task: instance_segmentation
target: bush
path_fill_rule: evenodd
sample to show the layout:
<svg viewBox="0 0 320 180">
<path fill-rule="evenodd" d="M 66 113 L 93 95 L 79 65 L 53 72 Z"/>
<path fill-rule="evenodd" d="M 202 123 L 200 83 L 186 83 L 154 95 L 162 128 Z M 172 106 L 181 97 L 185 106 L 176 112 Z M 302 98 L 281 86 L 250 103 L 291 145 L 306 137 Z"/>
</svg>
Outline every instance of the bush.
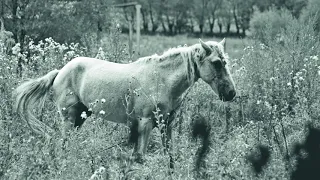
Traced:
<svg viewBox="0 0 320 180">
<path fill-rule="evenodd" d="M 286 29 L 288 25 L 288 23 L 293 21 L 294 18 L 288 10 L 279 10 L 271 9 L 271 10 L 263 12 L 262 13 L 257 11 L 253 16 L 250 23 L 251 23 L 250 28 L 251 26 L 252 33 L 254 37 L 263 43 L 267 44 L 267 41 L 274 40 L 279 37 L 279 33 L 281 32 L 281 29 Z"/>
<path fill-rule="evenodd" d="M 290 151 L 288 148 L 296 141 L 300 140 L 299 135 L 308 121 L 318 125 L 319 111 L 315 107 L 319 106 L 320 79 L 319 77 L 320 63 L 319 59 L 320 49 L 320 42 L 313 28 L 314 21 L 306 21 L 294 19 L 285 12 L 274 14 L 271 10 L 266 13 L 262 13 L 252 22 L 255 26 L 256 40 L 252 45 L 245 48 L 244 56 L 239 61 L 240 67 L 235 74 L 241 74 L 242 79 L 247 81 L 238 87 L 241 94 L 247 94 L 249 98 L 246 111 L 249 116 L 248 118 L 254 121 L 262 122 L 260 127 L 263 138 L 268 139 L 267 143 L 271 146 L 275 147 L 272 151 L 277 151 L 283 158 L 288 156 Z M 279 34 L 281 41 L 274 40 L 276 34 Z M 283 28 L 277 28 L 274 24 L 278 24 Z M 285 18 L 280 20 L 281 16 Z M 269 18 L 270 22 L 266 22 Z"/>
<path fill-rule="evenodd" d="M 317 33 L 319 33 L 320 31 L 320 10 L 319 12 L 320 5 L 320 1 L 318 0 L 309 0 L 308 6 L 304 9 L 302 13 L 302 17 L 301 17 L 303 21 L 310 21 L 310 20 L 315 22 L 314 28 Z"/>
</svg>

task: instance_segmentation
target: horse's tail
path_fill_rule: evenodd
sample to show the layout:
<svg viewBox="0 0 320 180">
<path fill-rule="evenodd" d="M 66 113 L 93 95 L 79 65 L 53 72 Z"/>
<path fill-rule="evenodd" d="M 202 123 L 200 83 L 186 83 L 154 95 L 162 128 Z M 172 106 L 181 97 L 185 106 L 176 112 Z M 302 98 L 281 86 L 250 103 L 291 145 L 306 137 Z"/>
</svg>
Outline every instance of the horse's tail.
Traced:
<svg viewBox="0 0 320 180">
<path fill-rule="evenodd" d="M 36 118 L 32 112 L 34 107 L 38 107 L 42 109 L 50 88 L 59 72 L 60 71 L 55 69 L 44 76 L 36 79 L 31 79 L 26 82 L 22 84 L 15 90 L 14 95 L 16 98 L 14 109 L 27 123 L 29 127 L 39 134 L 43 134 L 43 133 L 47 134 L 49 132 L 53 132 L 53 130 L 43 122 Z"/>
</svg>

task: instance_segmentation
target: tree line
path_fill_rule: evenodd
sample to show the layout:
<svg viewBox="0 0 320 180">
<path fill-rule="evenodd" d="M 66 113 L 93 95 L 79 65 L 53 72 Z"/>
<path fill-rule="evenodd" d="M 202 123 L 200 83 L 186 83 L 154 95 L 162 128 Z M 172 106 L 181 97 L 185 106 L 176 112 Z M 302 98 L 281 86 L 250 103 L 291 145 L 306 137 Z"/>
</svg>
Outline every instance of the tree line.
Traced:
<svg viewBox="0 0 320 180">
<path fill-rule="evenodd" d="M 101 38 L 102 34 L 108 31 L 115 19 L 122 22 L 123 29 L 127 29 L 125 20 L 135 22 L 135 8 L 114 8 L 115 4 L 131 2 L 131 0 L 1 0 L 0 5 L 0 17 L 2 24 L 6 31 L 12 32 L 12 38 L 17 42 L 23 43 L 26 36 L 36 40 L 40 40 L 48 37 L 52 37 L 59 42 L 89 42 L 95 39 Z M 245 35 L 250 26 L 250 21 L 255 11 L 265 11 L 271 8 L 275 8 L 279 9 L 284 8 L 289 10 L 295 17 L 299 17 L 301 10 L 307 5 L 308 0 L 236 0 L 136 0 L 136 2 L 142 5 L 141 12 L 142 22 L 141 24 L 142 32 L 147 33 L 162 33 L 170 35 L 185 33 L 229 34 L 233 33 L 237 35 Z"/>
</svg>

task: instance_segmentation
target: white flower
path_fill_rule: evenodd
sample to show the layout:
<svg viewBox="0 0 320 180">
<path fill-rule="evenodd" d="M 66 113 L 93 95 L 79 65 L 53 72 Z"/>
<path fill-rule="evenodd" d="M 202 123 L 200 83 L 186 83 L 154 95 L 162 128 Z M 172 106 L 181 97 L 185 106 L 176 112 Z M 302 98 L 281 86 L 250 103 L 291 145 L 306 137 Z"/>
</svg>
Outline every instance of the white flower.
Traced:
<svg viewBox="0 0 320 180">
<path fill-rule="evenodd" d="M 65 111 L 67 109 L 64 107 L 63 106 L 62 111 Z"/>
<path fill-rule="evenodd" d="M 304 78 L 303 77 L 299 77 L 299 80 L 304 80 Z"/>
<path fill-rule="evenodd" d="M 84 110 L 81 114 L 81 118 L 84 119 L 88 118 L 87 117 L 87 115 L 85 111 Z"/>
<path fill-rule="evenodd" d="M 270 110 L 272 108 L 269 102 L 265 101 L 265 103 L 264 103 L 266 107 Z"/>
<path fill-rule="evenodd" d="M 257 100 L 257 103 L 255 104 L 259 105 L 261 102 L 261 100 Z"/>
<path fill-rule="evenodd" d="M 293 85 L 289 82 L 288 81 L 287 86 L 291 86 Z"/>
<path fill-rule="evenodd" d="M 105 98 L 101 99 L 101 103 L 105 103 L 107 101 L 104 99 Z"/>
<path fill-rule="evenodd" d="M 101 110 L 99 113 L 99 114 L 104 115 L 105 113 L 105 111 Z"/>
<path fill-rule="evenodd" d="M 92 108 L 90 108 L 87 110 L 92 112 Z"/>
<path fill-rule="evenodd" d="M 315 56 L 311 56 L 310 58 L 316 61 L 318 60 L 318 56 L 316 54 Z"/>
</svg>

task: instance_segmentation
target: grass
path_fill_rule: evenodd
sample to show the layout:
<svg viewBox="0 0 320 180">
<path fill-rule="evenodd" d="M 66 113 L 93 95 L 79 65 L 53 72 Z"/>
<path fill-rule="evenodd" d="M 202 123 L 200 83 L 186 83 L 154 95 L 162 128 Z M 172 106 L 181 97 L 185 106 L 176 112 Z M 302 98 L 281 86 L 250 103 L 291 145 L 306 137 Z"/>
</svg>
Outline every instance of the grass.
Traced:
<svg viewBox="0 0 320 180">
<path fill-rule="evenodd" d="M 30 65 L 23 66 L 24 72 L 22 78 L 18 77 L 15 71 L 19 53 L 8 55 L 0 51 L 0 67 L 1 99 L 5 103 L 1 103 L 0 124 L 0 179 L 89 179 L 94 172 L 101 167 L 105 168 L 102 179 L 195 179 L 194 163 L 199 143 L 192 140 L 189 125 L 191 116 L 198 111 L 208 119 L 212 127 L 211 136 L 212 145 L 206 159 L 206 167 L 201 171 L 203 179 L 256 179 L 245 157 L 259 144 L 266 144 L 272 148 L 271 165 L 258 177 L 262 179 L 276 178 L 281 179 L 288 179 L 289 176 L 285 169 L 286 165 L 283 156 L 284 142 L 281 133 L 282 129 L 280 125 L 284 123 L 289 149 L 293 146 L 296 141 L 302 139 L 304 122 L 311 119 L 304 104 L 299 104 L 295 107 L 300 107 L 295 116 L 286 116 L 279 118 L 272 115 L 281 110 L 271 109 L 265 103 L 269 101 L 273 109 L 278 101 L 272 100 L 273 86 L 264 86 L 270 77 L 269 74 L 263 74 L 260 82 L 255 82 L 256 78 L 262 71 L 279 66 L 283 68 L 288 65 L 271 63 L 278 46 L 270 51 L 259 49 L 259 44 L 248 49 L 255 43 L 247 39 L 237 39 L 227 38 L 227 51 L 229 55 L 233 74 L 239 92 L 247 97 L 231 103 L 224 103 L 220 102 L 209 86 L 200 80 L 192 89 L 181 109 L 181 115 L 176 119 L 173 136 L 175 167 L 173 174 L 169 174 L 169 155 L 164 155 L 160 139 L 160 133 L 158 129 L 153 130 L 146 157 L 146 161 L 143 165 L 130 162 L 130 156 L 133 148 L 121 143 L 128 138 L 128 128 L 122 125 L 117 125 L 111 122 L 103 122 L 94 117 L 88 118 L 81 129 L 72 133 L 67 144 L 67 148 L 63 150 L 60 130 L 60 119 L 53 103 L 48 101 L 44 110 L 38 113 L 47 124 L 56 129 L 56 133 L 49 139 L 36 136 L 12 111 L 11 91 L 24 79 L 38 77 L 45 74 L 50 70 L 62 66 L 75 55 L 84 55 L 83 50 L 75 45 L 63 45 L 57 44 L 50 40 L 45 41 L 42 46 L 33 45 Z M 141 56 L 150 55 L 156 53 L 160 54 L 170 48 L 180 45 L 198 43 L 198 39 L 184 36 L 167 37 L 159 36 L 141 36 Z M 263 99 L 261 104 L 256 102 L 265 96 L 269 99 Z M 279 148 L 274 140 L 276 136 L 279 140 Z M 278 57 L 285 57 L 282 51 Z M 211 39 L 203 37 L 204 42 Z M 124 36 L 120 42 L 126 42 Z M 304 97 L 302 93 L 298 97 Z M 269 122 L 273 125 L 271 129 Z M 312 55 L 317 55 L 315 51 Z"/>
</svg>

